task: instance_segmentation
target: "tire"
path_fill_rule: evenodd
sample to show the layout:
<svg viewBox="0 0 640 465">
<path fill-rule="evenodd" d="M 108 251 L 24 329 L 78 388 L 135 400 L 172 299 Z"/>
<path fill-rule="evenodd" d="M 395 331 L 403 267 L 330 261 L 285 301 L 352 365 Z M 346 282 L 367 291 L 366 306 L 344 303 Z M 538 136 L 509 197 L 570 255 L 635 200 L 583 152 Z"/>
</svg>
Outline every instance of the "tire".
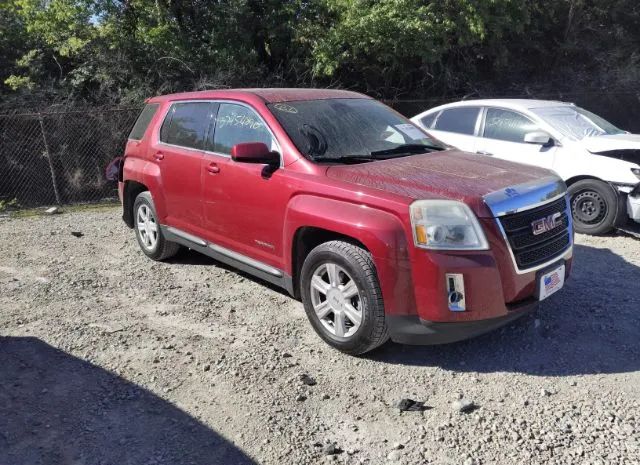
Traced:
<svg viewBox="0 0 640 465">
<path fill-rule="evenodd" d="M 618 195 L 608 183 L 594 179 L 585 179 L 572 184 L 568 189 L 572 214 L 576 232 L 584 234 L 596 235 L 605 234 L 611 231 L 615 226 L 618 217 L 619 203 Z"/>
<path fill-rule="evenodd" d="M 332 347 L 351 355 L 359 355 L 372 350 L 386 342 L 389 337 L 385 319 L 384 305 L 375 267 L 370 253 L 358 246 L 342 241 L 331 241 L 322 244 L 313 249 L 305 259 L 300 275 L 300 285 L 301 295 L 307 317 L 317 334 Z"/>
<path fill-rule="evenodd" d="M 150 192 L 146 191 L 139 194 L 136 198 L 133 206 L 134 228 L 139 246 L 145 255 L 154 260 L 161 261 L 176 255 L 181 248 L 179 244 L 166 240 L 157 221 L 157 215 Z"/>
</svg>

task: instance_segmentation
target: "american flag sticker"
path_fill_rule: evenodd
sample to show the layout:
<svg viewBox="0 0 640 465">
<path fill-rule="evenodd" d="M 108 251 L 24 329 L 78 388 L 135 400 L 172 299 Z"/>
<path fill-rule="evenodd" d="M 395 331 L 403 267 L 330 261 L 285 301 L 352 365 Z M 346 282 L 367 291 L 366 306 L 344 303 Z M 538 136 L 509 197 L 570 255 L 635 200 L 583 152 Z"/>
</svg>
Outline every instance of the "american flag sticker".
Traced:
<svg viewBox="0 0 640 465">
<path fill-rule="evenodd" d="M 551 276 L 549 276 L 545 277 L 545 287 L 549 290 L 554 287 L 558 285 L 560 282 L 560 280 L 557 273 L 554 272 Z"/>
<path fill-rule="evenodd" d="M 550 272 L 545 274 L 541 277 L 541 281 L 540 292 L 539 300 L 542 300 L 554 293 L 563 287 L 564 281 L 565 268 L 563 264 L 560 267 Z"/>
</svg>

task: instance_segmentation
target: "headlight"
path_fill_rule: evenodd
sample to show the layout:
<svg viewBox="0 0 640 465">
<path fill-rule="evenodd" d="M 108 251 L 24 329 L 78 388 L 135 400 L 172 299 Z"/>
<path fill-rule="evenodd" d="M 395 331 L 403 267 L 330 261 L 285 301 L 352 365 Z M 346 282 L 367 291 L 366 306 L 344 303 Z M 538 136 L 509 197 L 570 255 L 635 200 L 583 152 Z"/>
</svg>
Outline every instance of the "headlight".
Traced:
<svg viewBox="0 0 640 465">
<path fill-rule="evenodd" d="M 488 243 L 484 233 L 475 215 L 467 205 L 458 201 L 442 200 L 420 200 L 411 204 L 410 213 L 414 242 L 417 247 L 428 249 L 461 250 L 488 250 Z"/>
<path fill-rule="evenodd" d="M 631 168 L 632 173 L 636 175 L 636 178 L 637 176 L 640 180 L 640 168 Z"/>
</svg>

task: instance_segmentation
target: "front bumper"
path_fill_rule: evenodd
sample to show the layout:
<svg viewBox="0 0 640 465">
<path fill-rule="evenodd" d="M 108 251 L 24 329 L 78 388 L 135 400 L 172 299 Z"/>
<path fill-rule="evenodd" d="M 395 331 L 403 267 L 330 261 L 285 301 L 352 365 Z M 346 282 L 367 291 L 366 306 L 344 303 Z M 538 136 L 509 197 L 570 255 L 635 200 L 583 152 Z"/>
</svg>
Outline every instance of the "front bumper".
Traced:
<svg viewBox="0 0 640 465">
<path fill-rule="evenodd" d="M 537 309 L 539 301 L 532 299 L 528 299 L 523 302 L 509 307 L 509 313 L 499 317 L 481 320 L 453 322 L 438 322 L 423 320 L 416 316 L 387 316 L 386 320 L 391 340 L 397 343 L 415 345 L 433 345 L 451 343 L 475 337 L 497 329 Z"/>
<path fill-rule="evenodd" d="M 635 221 L 640 223 L 640 183 L 634 186 L 629 184 L 621 184 L 611 183 L 615 187 L 624 202 L 626 199 L 626 208 L 628 217 Z"/>
<path fill-rule="evenodd" d="M 565 193 L 565 185 L 559 178 L 553 177 L 521 185 L 485 196 L 484 200 L 494 216 L 479 218 L 489 244 L 489 249 L 480 251 L 412 251 L 411 269 L 415 300 L 415 311 L 389 311 L 387 318 L 391 339 L 397 342 L 411 344 L 439 344 L 453 342 L 477 336 L 509 323 L 537 307 L 542 276 L 561 264 L 565 266 L 565 282 L 570 275 L 573 255 L 573 235 L 571 215 Z M 561 212 L 562 230 L 552 231 L 557 225 L 539 233 L 539 239 L 532 232 L 533 222 L 546 218 Z M 457 293 L 458 286 L 450 277 L 460 280 L 463 300 L 462 307 L 450 306 L 451 288 Z"/>
<path fill-rule="evenodd" d="M 634 197 L 631 193 L 627 197 L 627 212 L 630 218 L 635 221 L 640 223 L 640 189 L 636 188 L 637 193 Z"/>
</svg>

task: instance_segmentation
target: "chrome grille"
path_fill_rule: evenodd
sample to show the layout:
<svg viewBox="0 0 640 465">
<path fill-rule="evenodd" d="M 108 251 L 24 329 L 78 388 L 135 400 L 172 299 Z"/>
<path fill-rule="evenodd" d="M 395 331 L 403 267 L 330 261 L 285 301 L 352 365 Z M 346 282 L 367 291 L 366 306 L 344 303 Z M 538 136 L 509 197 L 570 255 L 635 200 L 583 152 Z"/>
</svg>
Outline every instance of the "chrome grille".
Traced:
<svg viewBox="0 0 640 465">
<path fill-rule="evenodd" d="M 565 196 L 550 203 L 525 211 L 501 216 L 498 220 L 505 234 L 519 270 L 529 269 L 548 262 L 562 254 L 571 245 L 570 214 Z M 560 213 L 560 217 L 557 221 L 557 226 L 539 235 L 533 233 L 533 222 L 554 214 Z"/>
</svg>

